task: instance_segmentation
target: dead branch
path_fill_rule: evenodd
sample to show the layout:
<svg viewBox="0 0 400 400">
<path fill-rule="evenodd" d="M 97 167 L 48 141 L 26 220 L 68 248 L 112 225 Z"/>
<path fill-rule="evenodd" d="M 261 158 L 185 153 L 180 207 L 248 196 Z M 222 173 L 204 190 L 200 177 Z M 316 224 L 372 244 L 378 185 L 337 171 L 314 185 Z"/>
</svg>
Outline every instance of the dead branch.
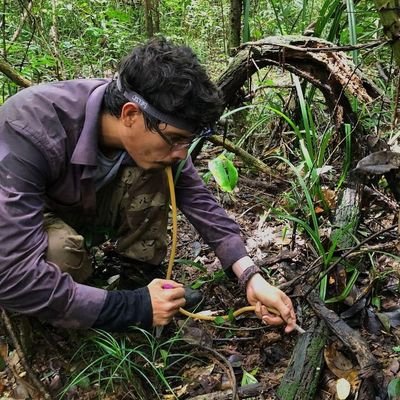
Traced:
<svg viewBox="0 0 400 400">
<path fill-rule="evenodd" d="M 238 395 L 237 392 L 238 392 L 236 378 L 232 366 L 228 360 L 221 354 L 212 348 L 203 344 L 199 344 L 191 342 L 190 344 L 198 348 L 199 350 L 198 355 L 203 354 L 208 357 L 210 357 L 210 353 L 214 360 L 224 371 L 229 378 L 231 382 L 232 390 L 229 390 L 231 396 L 227 398 L 231 399 L 236 400 Z M 211 396 L 208 393 L 207 396 Z M 198 400 L 202 398 L 201 396 Z M 209 399 L 209 397 L 206 398 Z"/>
<path fill-rule="evenodd" d="M 311 292 L 321 281 L 325 276 L 331 272 L 334 268 L 351 254 L 359 249 L 371 240 L 384 233 L 399 228 L 398 224 L 395 224 L 376 232 L 360 242 L 351 248 L 343 254 L 333 263 L 324 271 L 318 277 L 305 292 L 304 296 L 307 297 Z"/>
<path fill-rule="evenodd" d="M 334 52 L 344 52 L 364 49 L 373 48 L 386 44 L 391 42 L 385 39 L 384 39 L 380 39 L 369 43 L 354 45 L 339 46 L 319 47 L 318 48 L 312 47 L 301 47 L 289 45 L 282 45 L 282 47 L 290 48 L 306 52 L 323 52 L 327 51 Z M 245 48 L 243 46 L 256 44 L 259 42 L 247 42 L 238 48 L 239 49 Z"/>
<path fill-rule="evenodd" d="M 360 367 L 360 377 L 371 384 L 371 389 L 374 388 L 377 392 L 382 388 L 383 380 L 382 371 L 376 359 L 371 352 L 366 342 L 357 331 L 351 328 L 334 312 L 326 307 L 323 302 L 315 291 L 311 291 L 307 299 L 308 302 L 318 317 L 322 319 L 328 327 L 337 337 L 353 354 L 357 360 Z"/>
<path fill-rule="evenodd" d="M 241 158 L 247 163 L 254 167 L 259 171 L 277 180 L 286 182 L 286 180 L 272 172 L 272 169 L 260 160 L 248 153 L 248 152 L 237 146 L 229 140 L 225 139 L 221 136 L 217 135 L 213 135 L 208 139 L 214 144 L 222 146 L 229 151 L 235 154 Z"/>
</svg>

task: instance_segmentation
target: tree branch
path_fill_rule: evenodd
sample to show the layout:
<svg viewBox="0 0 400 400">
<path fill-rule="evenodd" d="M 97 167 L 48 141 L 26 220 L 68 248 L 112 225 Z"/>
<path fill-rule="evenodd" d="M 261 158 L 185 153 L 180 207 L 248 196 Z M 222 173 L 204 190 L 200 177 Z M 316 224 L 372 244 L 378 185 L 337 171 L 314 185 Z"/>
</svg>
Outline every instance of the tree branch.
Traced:
<svg viewBox="0 0 400 400">
<path fill-rule="evenodd" d="M 0 72 L 7 76 L 10 80 L 19 86 L 24 87 L 28 87 L 32 85 L 31 81 L 28 80 L 18 73 L 9 63 L 4 60 L 0 59 Z"/>
</svg>

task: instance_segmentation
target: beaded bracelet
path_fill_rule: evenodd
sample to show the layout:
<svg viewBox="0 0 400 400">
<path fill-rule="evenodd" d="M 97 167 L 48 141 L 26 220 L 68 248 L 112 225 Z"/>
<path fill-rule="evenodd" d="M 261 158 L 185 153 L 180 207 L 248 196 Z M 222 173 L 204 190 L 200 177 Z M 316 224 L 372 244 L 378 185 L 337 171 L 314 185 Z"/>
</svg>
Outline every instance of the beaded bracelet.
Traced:
<svg viewBox="0 0 400 400">
<path fill-rule="evenodd" d="M 246 291 L 247 285 L 249 281 L 255 274 L 260 273 L 261 273 L 261 269 L 257 266 L 254 264 L 244 270 L 238 279 L 240 287 L 245 291 Z"/>
</svg>

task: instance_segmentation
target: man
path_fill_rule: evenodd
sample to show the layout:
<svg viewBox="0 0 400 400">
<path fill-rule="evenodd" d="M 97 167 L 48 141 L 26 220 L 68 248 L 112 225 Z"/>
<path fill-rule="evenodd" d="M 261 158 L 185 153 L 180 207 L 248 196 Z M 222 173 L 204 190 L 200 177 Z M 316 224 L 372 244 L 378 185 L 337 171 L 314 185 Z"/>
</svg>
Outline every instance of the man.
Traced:
<svg viewBox="0 0 400 400">
<path fill-rule="evenodd" d="M 182 284 L 170 280 L 154 279 L 147 286 L 134 290 L 107 291 L 81 284 L 91 273 L 91 265 L 85 249 L 82 233 L 89 228 L 96 233 L 105 225 L 116 242 L 116 251 L 127 259 L 137 260 L 156 266 L 166 255 L 166 240 L 168 191 L 164 168 L 187 158 L 189 144 L 198 137 L 209 135 L 211 126 L 219 117 L 222 103 L 218 92 L 189 48 L 172 44 L 163 39 L 155 39 L 136 49 L 120 63 L 117 80 L 85 79 L 39 85 L 23 90 L 5 102 L 0 111 L 0 305 L 7 310 L 37 316 L 57 326 L 80 328 L 99 328 L 115 331 L 126 330 L 131 324 L 146 327 L 166 325 L 185 303 L 185 291 Z M 285 294 L 265 281 L 247 254 L 237 226 L 215 201 L 198 176 L 189 157 L 176 185 L 177 204 L 204 239 L 215 251 L 224 269 L 231 271 L 238 277 L 251 304 L 256 305 L 256 313 L 265 323 L 276 325 L 285 322 L 287 333 L 295 328 L 295 315 L 291 301 Z M 266 307 L 275 308 L 281 316 L 270 314 Z M 163 289 L 167 283 L 172 289 Z"/>
</svg>

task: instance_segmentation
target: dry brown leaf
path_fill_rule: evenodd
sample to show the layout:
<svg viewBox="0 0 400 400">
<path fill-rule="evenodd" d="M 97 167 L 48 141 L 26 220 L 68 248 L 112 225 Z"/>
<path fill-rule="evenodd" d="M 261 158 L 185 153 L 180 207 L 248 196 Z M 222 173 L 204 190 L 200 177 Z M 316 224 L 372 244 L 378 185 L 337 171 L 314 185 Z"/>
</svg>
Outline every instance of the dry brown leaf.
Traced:
<svg viewBox="0 0 400 400">
<path fill-rule="evenodd" d="M 352 362 L 339 350 L 339 345 L 337 342 L 333 342 L 333 343 L 326 347 L 324 351 L 324 356 L 327 366 L 332 373 L 338 378 L 343 378 L 347 380 L 350 384 L 353 391 L 355 391 L 359 385 L 359 369 L 353 366 Z"/>
</svg>

